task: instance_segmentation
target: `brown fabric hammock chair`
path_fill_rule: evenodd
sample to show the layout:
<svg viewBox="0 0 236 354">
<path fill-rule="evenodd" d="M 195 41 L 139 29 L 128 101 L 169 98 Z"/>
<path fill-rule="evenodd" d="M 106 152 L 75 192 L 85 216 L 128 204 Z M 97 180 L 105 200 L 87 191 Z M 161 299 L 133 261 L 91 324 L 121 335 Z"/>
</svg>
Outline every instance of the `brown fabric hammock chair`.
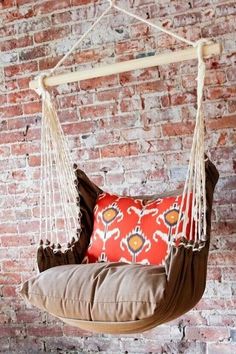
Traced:
<svg viewBox="0 0 236 354">
<path fill-rule="evenodd" d="M 176 318 L 193 308 L 201 298 L 205 288 L 206 280 L 208 252 L 209 249 L 213 192 L 219 176 L 215 166 L 207 159 L 206 164 L 207 228 L 206 241 L 202 244 L 195 245 L 184 238 L 178 246 L 172 246 L 164 266 L 159 266 L 135 264 L 111 263 L 81 264 L 90 241 L 90 237 L 93 227 L 93 211 L 98 195 L 103 191 L 92 183 L 81 170 L 76 169 L 76 182 L 80 198 L 82 214 L 82 231 L 79 239 L 74 241 L 69 249 L 64 252 L 59 250 L 55 253 L 50 245 L 40 246 L 38 252 L 38 266 L 42 273 L 26 282 L 22 287 L 21 294 L 25 299 L 34 305 L 54 315 L 70 325 L 97 332 L 108 333 L 130 333 L 144 331 Z M 119 289 L 124 279 L 132 281 L 133 277 L 133 282 L 131 288 Z M 95 292 L 99 293 L 99 298 L 108 310 L 100 309 L 101 305 L 94 300 Z M 152 300 L 156 301 L 155 305 L 150 305 L 150 299 L 148 293 L 153 292 Z M 84 297 L 89 304 L 89 310 L 84 304 Z M 125 293 L 126 299 L 124 304 L 121 300 Z M 143 302 L 141 306 L 136 306 L 138 301 Z M 116 272 L 116 280 L 111 276 Z M 107 301 L 107 291 L 110 295 Z M 95 282 L 94 277 L 100 280 Z M 139 292 L 138 298 L 135 296 Z"/>
<path fill-rule="evenodd" d="M 38 92 L 42 97 L 43 110 L 42 119 L 41 150 L 42 161 L 40 193 L 40 244 L 37 256 L 37 260 L 40 273 L 24 283 L 20 292 L 24 299 L 41 309 L 45 310 L 69 324 L 88 330 L 106 333 L 129 333 L 143 331 L 174 319 L 188 311 L 200 300 L 205 288 L 210 235 L 213 192 L 219 176 L 215 167 L 204 154 L 204 122 L 202 110 L 203 91 L 205 72 L 205 64 L 203 60 L 203 47 L 207 40 L 201 40 L 196 43 L 189 42 L 196 48 L 198 58 L 197 105 L 196 122 L 187 175 L 183 191 L 175 195 L 183 194 L 175 233 L 170 236 L 169 252 L 163 266 L 105 262 L 99 263 L 81 264 L 88 248 L 93 230 L 94 208 L 99 196 L 103 191 L 91 182 L 87 176 L 76 166 L 72 164 L 63 131 L 50 96 L 44 85 L 44 77 L 39 75 Z M 63 232 L 65 237 L 61 242 L 57 226 L 57 215 L 65 222 Z M 180 234 L 177 233 L 181 221 L 183 226 Z M 186 227 L 190 216 L 191 224 L 190 230 Z M 66 59 L 67 55 L 56 66 L 52 72 Z M 58 213 L 58 197 L 62 208 Z M 55 192 L 55 187 L 59 192 L 59 198 Z M 115 1 L 110 1 L 112 7 Z M 172 32 L 159 28 L 164 31 Z"/>
</svg>

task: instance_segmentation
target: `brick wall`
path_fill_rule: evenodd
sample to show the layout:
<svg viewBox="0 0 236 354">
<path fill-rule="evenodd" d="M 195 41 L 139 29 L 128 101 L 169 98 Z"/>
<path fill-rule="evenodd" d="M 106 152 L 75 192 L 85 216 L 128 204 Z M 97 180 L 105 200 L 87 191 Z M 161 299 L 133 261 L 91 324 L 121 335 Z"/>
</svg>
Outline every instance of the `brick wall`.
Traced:
<svg viewBox="0 0 236 354">
<path fill-rule="evenodd" d="M 222 56 L 207 60 L 207 71 L 204 107 L 206 119 L 206 150 L 219 169 L 220 178 L 216 191 L 213 217 L 211 250 L 209 260 L 207 287 L 203 298 L 193 310 L 179 319 L 143 334 L 124 336 L 93 335 L 65 325 L 48 315 L 26 305 L 17 294 L 17 286 L 36 272 L 35 252 L 38 241 L 39 164 L 41 103 L 36 93 L 28 89 L 29 80 L 40 71 L 53 66 L 108 5 L 105 1 L 73 0 L 0 0 L 0 172 L 0 353 L 37 353 L 41 352 L 78 353 L 189 353 L 227 354 L 236 352 L 236 316 L 235 216 L 233 209 L 236 198 L 235 170 L 236 164 L 234 150 L 235 143 L 236 77 L 235 62 L 236 6 L 235 1 L 206 0 L 141 0 L 117 1 L 121 6 L 128 7 L 145 18 L 160 22 L 166 27 L 192 40 L 196 40 L 202 36 L 222 39 L 224 50 Z M 88 173 L 92 180 L 106 190 L 127 194 L 156 193 L 182 185 L 186 170 L 196 107 L 196 61 L 190 61 L 65 85 L 52 89 L 55 95 L 61 121 L 67 136 L 73 159 Z M 89 68 L 96 64 L 125 60 L 184 47 L 181 43 L 167 36 L 121 14 L 110 13 L 85 41 L 81 52 L 77 51 L 66 61 L 66 69 Z"/>
</svg>

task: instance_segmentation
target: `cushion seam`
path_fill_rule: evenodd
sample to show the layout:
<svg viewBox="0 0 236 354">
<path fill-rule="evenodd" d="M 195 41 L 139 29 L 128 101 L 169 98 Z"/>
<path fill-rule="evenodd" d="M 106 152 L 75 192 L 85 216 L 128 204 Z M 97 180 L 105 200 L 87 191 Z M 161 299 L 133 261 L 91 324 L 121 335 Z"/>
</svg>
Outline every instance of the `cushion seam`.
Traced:
<svg viewBox="0 0 236 354">
<path fill-rule="evenodd" d="M 67 297 L 66 301 L 74 302 L 78 301 L 79 302 L 91 303 L 95 304 L 99 304 L 116 303 L 125 303 L 130 302 L 134 303 L 134 302 L 138 303 L 142 303 L 155 304 L 156 306 L 156 302 L 147 301 L 137 300 L 131 300 L 113 301 L 95 302 L 96 301 L 91 302 L 91 301 L 76 299 L 68 299 Z M 62 299 L 61 297 L 51 296 L 42 295 L 35 293 L 30 292 L 28 295 L 32 295 L 40 297 L 55 299 Z"/>
</svg>

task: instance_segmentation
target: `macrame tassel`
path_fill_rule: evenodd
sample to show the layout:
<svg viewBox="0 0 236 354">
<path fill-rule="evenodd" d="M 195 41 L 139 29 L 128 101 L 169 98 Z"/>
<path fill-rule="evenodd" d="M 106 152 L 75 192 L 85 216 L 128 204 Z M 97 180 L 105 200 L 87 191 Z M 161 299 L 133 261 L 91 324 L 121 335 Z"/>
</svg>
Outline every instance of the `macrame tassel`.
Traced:
<svg viewBox="0 0 236 354">
<path fill-rule="evenodd" d="M 80 200 L 78 190 L 78 183 L 73 165 L 70 159 L 69 150 L 66 143 L 65 137 L 54 106 L 49 93 L 45 88 L 43 84 L 43 76 L 39 76 L 39 88 L 37 91 L 42 97 L 42 116 L 41 139 L 41 158 L 40 213 L 40 239 L 47 239 L 45 245 L 40 244 L 40 249 L 39 253 L 42 253 L 42 246 L 45 256 L 50 248 L 50 254 L 54 253 L 60 258 L 63 252 L 64 244 L 71 243 L 71 239 L 76 235 L 80 229 Z M 62 220 L 64 224 L 63 227 L 63 235 L 64 239 L 60 240 L 58 228 L 58 220 Z M 50 244 L 56 244 L 57 247 L 52 248 Z M 77 185 L 73 184 L 76 178 Z M 63 245 L 59 244 L 62 240 Z"/>
<path fill-rule="evenodd" d="M 204 152 L 204 119 L 202 111 L 203 90 L 204 84 L 205 72 L 206 70 L 203 58 L 203 47 L 208 41 L 204 39 L 200 39 L 195 45 L 198 53 L 198 65 L 197 88 L 197 105 L 196 122 L 194 131 L 189 163 L 186 179 L 183 192 L 178 221 L 175 234 L 171 244 L 176 245 L 177 238 L 181 238 L 187 234 L 187 227 L 190 223 L 190 230 L 187 244 L 182 238 L 179 242 L 186 247 L 190 247 L 195 250 L 199 250 L 205 245 L 207 230 L 206 214 L 207 210 L 206 191 L 205 157 Z M 183 225 L 182 232 L 178 235 L 178 230 L 180 225 L 182 212 L 183 212 Z M 184 204 L 186 209 L 183 211 Z"/>
</svg>

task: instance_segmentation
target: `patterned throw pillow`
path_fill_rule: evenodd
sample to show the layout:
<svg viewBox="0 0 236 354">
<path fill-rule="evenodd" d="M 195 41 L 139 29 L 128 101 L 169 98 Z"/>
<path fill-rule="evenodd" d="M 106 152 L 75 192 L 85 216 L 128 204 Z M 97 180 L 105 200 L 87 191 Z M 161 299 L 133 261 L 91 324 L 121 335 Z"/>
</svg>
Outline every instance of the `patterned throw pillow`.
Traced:
<svg viewBox="0 0 236 354">
<path fill-rule="evenodd" d="M 94 211 L 94 227 L 89 246 L 85 257 L 84 262 L 91 263 L 99 262 L 103 261 L 108 262 L 120 262 L 150 264 L 160 265 L 164 263 L 168 253 L 168 241 L 172 238 L 175 233 L 177 224 L 182 196 L 160 198 L 153 200 L 148 200 L 136 199 L 129 197 L 124 197 L 103 193 L 98 198 Z M 180 233 L 184 223 L 181 221 L 179 227 L 178 233 Z"/>
</svg>

